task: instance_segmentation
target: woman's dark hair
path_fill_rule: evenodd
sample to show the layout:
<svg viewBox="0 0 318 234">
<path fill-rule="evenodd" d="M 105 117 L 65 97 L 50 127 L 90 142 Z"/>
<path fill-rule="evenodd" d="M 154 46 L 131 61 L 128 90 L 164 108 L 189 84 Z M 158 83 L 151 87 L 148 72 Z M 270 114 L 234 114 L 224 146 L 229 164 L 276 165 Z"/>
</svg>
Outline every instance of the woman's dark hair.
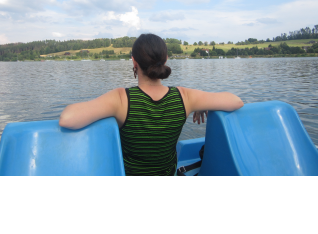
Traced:
<svg viewBox="0 0 318 234">
<path fill-rule="evenodd" d="M 145 75 L 152 79 L 163 79 L 167 78 L 171 73 L 171 68 L 165 65 L 167 58 L 167 47 L 164 41 L 159 36 L 152 34 L 141 34 L 138 38 L 134 43 L 132 49 L 132 55 L 137 63 L 138 63 L 144 74 Z"/>
</svg>

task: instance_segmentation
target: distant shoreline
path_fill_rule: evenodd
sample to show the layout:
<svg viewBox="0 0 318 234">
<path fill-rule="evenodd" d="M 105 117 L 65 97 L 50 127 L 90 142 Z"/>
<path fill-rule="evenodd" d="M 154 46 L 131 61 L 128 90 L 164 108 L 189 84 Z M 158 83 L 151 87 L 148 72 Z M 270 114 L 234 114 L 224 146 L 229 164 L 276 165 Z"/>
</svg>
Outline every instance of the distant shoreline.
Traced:
<svg viewBox="0 0 318 234">
<path fill-rule="evenodd" d="M 302 54 L 296 55 L 298 54 L 293 55 L 293 54 L 290 55 L 286 54 L 266 55 L 260 55 L 250 56 L 238 56 L 242 59 L 246 59 L 265 58 L 303 58 L 318 57 L 318 53 L 314 53 L 316 54 Z M 0 61 L 1 62 L 5 63 L 6 62 L 46 62 L 63 61 L 72 62 L 71 60 L 59 59 L 50 59 L 46 60 L 34 60 L 14 61 Z M 202 60 L 202 58 L 207 59 L 220 59 L 219 56 L 210 56 L 210 58 L 204 57 L 199 57 L 194 58 L 188 57 L 190 58 L 180 57 L 170 58 L 167 60 L 184 60 L 188 59 L 195 60 Z M 121 59 L 119 58 L 106 58 L 105 61 L 121 61 Z M 223 59 L 233 59 L 236 57 L 234 56 L 223 56 Z M 90 61 L 95 62 L 103 62 L 99 60 L 101 59 L 90 59 Z M 82 61 L 82 59 L 75 59 L 72 61 Z M 125 61 L 130 61 L 127 59 L 125 59 Z"/>
</svg>

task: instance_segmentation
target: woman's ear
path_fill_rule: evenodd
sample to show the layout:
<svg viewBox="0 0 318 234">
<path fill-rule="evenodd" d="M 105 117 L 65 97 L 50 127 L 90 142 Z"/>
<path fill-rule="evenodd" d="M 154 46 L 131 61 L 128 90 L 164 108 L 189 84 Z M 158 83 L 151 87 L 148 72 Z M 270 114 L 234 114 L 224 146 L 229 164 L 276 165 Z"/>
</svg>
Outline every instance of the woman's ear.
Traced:
<svg viewBox="0 0 318 234">
<path fill-rule="evenodd" d="M 133 66 L 136 67 L 137 67 L 137 63 L 132 55 Z"/>
</svg>

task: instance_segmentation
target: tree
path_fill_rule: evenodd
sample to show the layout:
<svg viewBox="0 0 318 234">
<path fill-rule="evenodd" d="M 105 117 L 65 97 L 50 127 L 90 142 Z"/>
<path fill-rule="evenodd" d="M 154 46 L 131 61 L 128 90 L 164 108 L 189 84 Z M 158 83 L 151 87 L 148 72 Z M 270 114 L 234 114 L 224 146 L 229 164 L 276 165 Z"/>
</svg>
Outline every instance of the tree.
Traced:
<svg viewBox="0 0 318 234">
<path fill-rule="evenodd" d="M 196 57 L 197 53 L 195 52 L 193 52 L 193 54 L 192 52 L 190 56 L 192 57 Z"/>
<path fill-rule="evenodd" d="M 175 54 L 179 54 L 183 53 L 183 49 L 182 51 L 180 44 L 173 43 L 169 44 L 171 43 L 167 44 L 167 48 L 169 52 L 170 51 Z"/>
<path fill-rule="evenodd" d="M 188 42 L 184 41 L 183 44 L 184 45 L 188 45 Z"/>
<path fill-rule="evenodd" d="M 208 44 L 207 40 L 206 42 L 205 40 L 204 45 L 207 46 Z"/>
<path fill-rule="evenodd" d="M 312 48 L 308 48 L 307 51 L 307 53 L 314 53 L 314 49 Z"/>
<path fill-rule="evenodd" d="M 194 46 L 198 45 L 195 41 L 193 45 L 196 45 Z"/>
<path fill-rule="evenodd" d="M 271 47 L 271 49 L 269 50 L 274 51 L 272 52 L 276 54 L 279 53 L 279 49 L 276 47 Z"/>
<path fill-rule="evenodd" d="M 167 43 L 182 44 L 181 42 L 182 41 L 177 39 L 171 38 L 167 38 L 163 40 Z"/>
<path fill-rule="evenodd" d="M 248 38 L 248 41 L 251 43 L 259 41 L 258 40 L 254 38 Z"/>
<path fill-rule="evenodd" d="M 234 43 L 230 41 L 229 40 L 227 44 L 232 44 Z"/>
<path fill-rule="evenodd" d="M 210 45 L 214 46 L 216 44 L 213 40 L 212 42 L 211 40 Z"/>
<path fill-rule="evenodd" d="M 200 41 L 199 40 L 198 45 L 203 45 L 203 43 L 204 42 Z"/>
<path fill-rule="evenodd" d="M 215 49 L 215 51 L 217 54 L 217 55 L 221 56 L 219 55 L 224 56 L 225 54 L 225 53 L 223 49 Z"/>
</svg>

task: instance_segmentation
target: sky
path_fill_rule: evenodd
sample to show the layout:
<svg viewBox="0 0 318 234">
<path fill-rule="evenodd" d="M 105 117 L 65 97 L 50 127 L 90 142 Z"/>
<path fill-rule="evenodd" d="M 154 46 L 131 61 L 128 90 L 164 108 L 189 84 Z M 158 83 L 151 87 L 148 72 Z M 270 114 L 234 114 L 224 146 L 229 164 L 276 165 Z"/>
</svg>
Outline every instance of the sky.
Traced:
<svg viewBox="0 0 318 234">
<path fill-rule="evenodd" d="M 250 38 L 265 39 L 275 37 L 281 34 L 307 27 L 313 28 L 313 26 L 318 24 L 318 0 L 306 0 L 297 1 L 287 0 L 269 0 L 265 1 L 245 0 L 132 0 L 35 0 L 31 1 L 23 0 L 0 0 L 0 44 L 36 41 L 49 39 L 62 40 L 79 39 L 88 40 L 98 38 L 116 38 L 126 36 L 137 37 L 142 33 L 153 33 L 165 38 L 175 38 L 191 43 L 202 41 L 214 41 L 218 43 L 231 41 L 235 43 Z"/>
</svg>

